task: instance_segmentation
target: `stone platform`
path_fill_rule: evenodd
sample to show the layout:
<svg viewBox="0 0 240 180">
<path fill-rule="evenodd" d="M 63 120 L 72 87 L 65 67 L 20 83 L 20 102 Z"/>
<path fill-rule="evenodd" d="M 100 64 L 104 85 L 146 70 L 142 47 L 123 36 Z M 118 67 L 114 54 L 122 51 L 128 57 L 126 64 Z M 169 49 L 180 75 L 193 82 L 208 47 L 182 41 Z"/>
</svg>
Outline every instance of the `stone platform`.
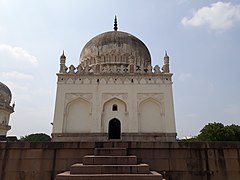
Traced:
<svg viewBox="0 0 240 180">
<path fill-rule="evenodd" d="M 52 133 L 52 142 L 104 142 L 109 141 L 108 133 Z M 176 142 L 176 133 L 121 133 L 121 141 L 136 142 Z"/>
<path fill-rule="evenodd" d="M 136 155 L 127 155 L 127 148 L 95 148 L 94 155 L 87 155 L 83 157 L 83 162 L 74 164 L 70 167 L 70 171 L 65 172 L 57 175 L 56 180 L 118 180 L 122 179 L 127 180 L 162 180 L 162 175 L 154 171 L 150 171 L 148 164 L 138 164 Z"/>
</svg>

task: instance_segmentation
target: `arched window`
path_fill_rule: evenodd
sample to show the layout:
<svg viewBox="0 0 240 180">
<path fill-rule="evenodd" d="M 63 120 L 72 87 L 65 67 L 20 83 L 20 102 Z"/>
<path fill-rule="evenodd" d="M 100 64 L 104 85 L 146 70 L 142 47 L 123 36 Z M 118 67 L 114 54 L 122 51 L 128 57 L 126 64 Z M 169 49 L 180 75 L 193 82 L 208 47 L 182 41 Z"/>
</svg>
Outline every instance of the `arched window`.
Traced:
<svg viewBox="0 0 240 180">
<path fill-rule="evenodd" d="M 118 106 L 115 104 L 113 104 L 112 109 L 112 111 L 118 111 Z"/>
</svg>

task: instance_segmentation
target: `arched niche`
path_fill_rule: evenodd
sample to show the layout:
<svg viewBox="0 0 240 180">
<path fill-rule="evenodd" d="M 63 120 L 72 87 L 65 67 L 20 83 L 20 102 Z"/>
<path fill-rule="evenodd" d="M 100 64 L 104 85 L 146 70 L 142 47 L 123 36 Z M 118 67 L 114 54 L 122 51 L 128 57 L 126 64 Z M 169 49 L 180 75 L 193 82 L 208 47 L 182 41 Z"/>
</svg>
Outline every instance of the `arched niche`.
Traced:
<svg viewBox="0 0 240 180">
<path fill-rule="evenodd" d="M 112 98 L 103 103 L 102 113 L 101 124 L 101 131 L 104 132 L 108 132 L 108 129 L 109 121 L 114 118 L 118 119 L 122 124 L 122 131 L 126 132 L 127 130 L 128 125 L 128 121 L 126 121 L 127 117 L 127 103 L 124 101 L 118 98 L 114 97 L 115 98 Z"/>
<path fill-rule="evenodd" d="M 103 108 L 103 112 L 109 111 L 109 107 L 110 109 L 113 105 L 117 105 L 119 108 L 118 107 L 119 111 L 127 112 L 127 107 L 126 102 L 125 102 L 122 100 L 118 98 L 114 97 L 115 98 L 112 98 L 108 100 L 105 102 L 104 101 Z"/>
<path fill-rule="evenodd" d="M 90 104 L 87 100 L 80 98 L 78 98 L 68 103 L 66 107 L 66 116 L 64 124 L 64 127 L 65 133 L 87 133 L 91 131 L 91 102 Z"/>
<path fill-rule="evenodd" d="M 139 132 L 148 133 L 159 133 L 163 131 L 164 129 L 164 124 L 162 114 L 163 116 L 163 109 L 162 104 L 158 101 L 152 98 L 148 98 L 140 103 L 139 106 Z"/>
</svg>

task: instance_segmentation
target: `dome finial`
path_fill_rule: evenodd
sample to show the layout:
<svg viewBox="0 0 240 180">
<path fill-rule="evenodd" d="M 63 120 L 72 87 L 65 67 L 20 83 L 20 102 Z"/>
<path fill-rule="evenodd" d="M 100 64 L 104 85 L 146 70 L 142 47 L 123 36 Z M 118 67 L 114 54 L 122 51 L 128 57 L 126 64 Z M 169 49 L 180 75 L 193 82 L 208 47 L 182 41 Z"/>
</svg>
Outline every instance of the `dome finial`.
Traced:
<svg viewBox="0 0 240 180">
<path fill-rule="evenodd" d="M 117 23 L 117 18 L 115 14 L 114 25 L 114 30 L 117 31 L 118 30 Z"/>
<path fill-rule="evenodd" d="M 166 49 L 165 51 L 165 57 L 167 57 L 168 56 L 167 51 Z"/>
</svg>

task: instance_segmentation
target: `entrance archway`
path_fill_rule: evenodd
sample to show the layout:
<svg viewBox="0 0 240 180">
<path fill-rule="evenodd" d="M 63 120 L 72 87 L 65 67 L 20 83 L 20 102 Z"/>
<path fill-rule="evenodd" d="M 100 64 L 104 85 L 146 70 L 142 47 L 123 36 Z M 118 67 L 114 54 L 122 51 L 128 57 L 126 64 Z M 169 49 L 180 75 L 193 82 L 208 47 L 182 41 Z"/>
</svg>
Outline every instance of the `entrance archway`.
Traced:
<svg viewBox="0 0 240 180">
<path fill-rule="evenodd" d="M 114 118 L 113 119 L 109 121 L 108 130 L 108 138 L 111 139 L 120 139 L 121 137 L 121 123 L 118 119 Z"/>
</svg>

